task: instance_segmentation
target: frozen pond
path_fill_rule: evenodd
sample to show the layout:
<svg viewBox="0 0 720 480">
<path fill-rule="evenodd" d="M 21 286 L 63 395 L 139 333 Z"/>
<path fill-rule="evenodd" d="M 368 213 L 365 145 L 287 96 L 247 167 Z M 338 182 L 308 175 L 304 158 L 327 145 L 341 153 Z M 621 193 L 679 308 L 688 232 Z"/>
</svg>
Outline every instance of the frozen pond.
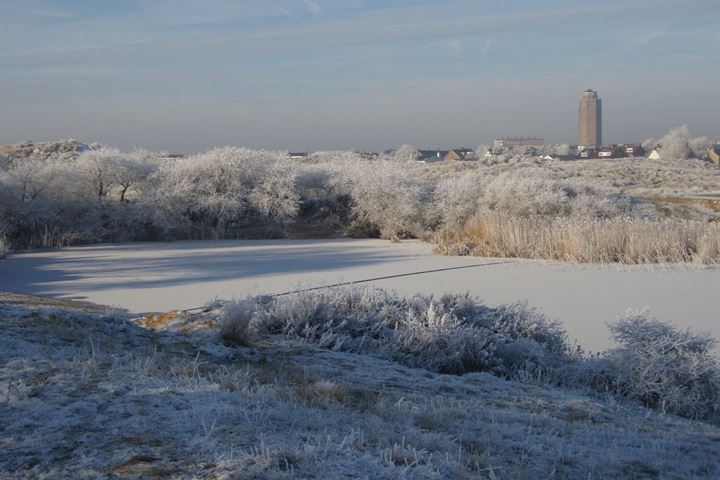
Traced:
<svg viewBox="0 0 720 480">
<path fill-rule="evenodd" d="M 432 246 L 416 242 L 391 243 L 378 240 L 313 240 L 190 242 L 103 245 L 18 254 L 0 262 L 0 290 L 66 297 L 123 307 L 135 312 L 158 311 L 196 307 L 216 297 L 224 299 L 249 295 L 284 292 L 296 288 L 421 272 L 425 273 L 373 281 L 368 284 L 406 294 L 420 293 L 471 292 L 491 305 L 523 300 L 563 322 L 571 338 L 594 351 L 611 345 L 605 323 L 621 317 L 630 309 L 650 308 L 653 315 L 681 326 L 710 332 L 720 340 L 720 270 L 672 267 L 579 266 L 548 262 L 462 257 L 445 257 L 432 254 Z"/>
</svg>

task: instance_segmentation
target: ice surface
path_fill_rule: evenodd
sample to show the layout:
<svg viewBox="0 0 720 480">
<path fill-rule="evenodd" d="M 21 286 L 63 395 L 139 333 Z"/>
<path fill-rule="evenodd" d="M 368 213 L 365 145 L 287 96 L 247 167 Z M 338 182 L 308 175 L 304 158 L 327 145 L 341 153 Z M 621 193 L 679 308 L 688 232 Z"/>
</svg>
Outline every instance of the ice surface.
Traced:
<svg viewBox="0 0 720 480">
<path fill-rule="evenodd" d="M 101 245 L 17 254 L 0 263 L 0 290 L 67 297 L 123 307 L 135 312 L 181 309 L 199 306 L 216 297 L 226 299 L 248 295 L 278 293 L 303 287 L 441 269 L 448 270 L 373 281 L 372 285 L 404 294 L 425 293 L 470 292 L 492 306 L 526 299 L 529 304 L 562 321 L 571 339 L 577 339 L 587 350 L 598 351 L 611 346 L 605 322 L 623 317 L 629 309 L 649 308 L 656 318 L 701 331 L 708 331 L 716 338 L 720 338 L 720 272 L 719 268 L 625 266 L 617 265 L 570 265 L 555 262 L 443 256 L 433 254 L 431 245 L 413 241 L 398 243 L 376 240 L 333 239 L 329 240 L 202 241 Z"/>
</svg>

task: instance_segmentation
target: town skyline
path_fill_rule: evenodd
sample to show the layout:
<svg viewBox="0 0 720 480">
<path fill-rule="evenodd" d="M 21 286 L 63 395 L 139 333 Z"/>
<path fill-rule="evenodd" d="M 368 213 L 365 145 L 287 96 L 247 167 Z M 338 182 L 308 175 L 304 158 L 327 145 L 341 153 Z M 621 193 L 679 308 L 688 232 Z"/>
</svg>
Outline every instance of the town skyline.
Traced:
<svg viewBox="0 0 720 480">
<path fill-rule="evenodd" d="M 202 5 L 188 1 L 102 3 L 33 0 L 4 2 L 0 27 L 0 144 L 73 138 L 84 141 L 191 153 L 222 145 L 240 145 L 255 148 L 302 150 L 353 149 L 379 151 L 398 145 L 476 147 L 503 136 L 543 137 L 547 143 L 577 143 L 577 98 L 587 87 L 602 93 L 603 102 L 603 135 L 605 143 L 629 143 L 660 136 L 673 127 L 686 124 L 694 136 L 718 137 L 720 94 L 713 42 L 717 17 L 714 3 L 705 0 L 648 2 L 521 2 L 511 5 L 453 0 L 340 1 L 210 2 Z"/>
</svg>

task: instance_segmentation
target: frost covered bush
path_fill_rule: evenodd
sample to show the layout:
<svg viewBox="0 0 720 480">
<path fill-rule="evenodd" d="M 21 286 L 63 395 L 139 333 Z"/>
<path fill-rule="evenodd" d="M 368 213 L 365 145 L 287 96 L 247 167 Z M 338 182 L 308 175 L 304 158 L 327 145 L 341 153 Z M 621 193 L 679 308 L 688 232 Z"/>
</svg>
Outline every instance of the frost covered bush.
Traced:
<svg viewBox="0 0 720 480">
<path fill-rule="evenodd" d="M 592 217 L 605 217 L 623 214 L 630 210 L 630 200 L 620 195 L 613 196 L 603 195 L 589 185 L 578 187 L 539 169 L 521 169 L 521 170 L 503 173 L 495 177 L 484 186 L 481 206 L 491 210 L 498 210 L 521 216 L 537 215 L 555 217 L 559 216 Z"/>
<path fill-rule="evenodd" d="M 539 215 L 544 216 L 606 217 L 623 214 L 630 210 L 630 199 L 619 195 L 613 196 L 602 194 L 587 184 L 580 186 L 574 185 L 558 177 L 538 169 L 520 169 L 522 170 L 502 173 L 487 183 L 483 190 L 482 206 L 490 210 L 498 210 L 521 216 Z"/>
<path fill-rule="evenodd" d="M 661 157 L 667 159 L 685 159 L 691 156 L 693 153 L 689 145 L 689 136 L 687 126 L 683 125 L 672 129 L 664 136 L 657 141 L 662 151 Z"/>
<path fill-rule="evenodd" d="M 428 229 L 426 211 L 431 207 L 433 186 L 420 178 L 417 165 L 385 160 L 369 161 L 362 160 L 346 164 L 338 173 L 336 179 L 336 188 L 347 195 L 351 200 L 352 220 L 351 231 L 358 233 L 362 236 L 379 236 L 383 238 L 399 237 L 404 238 L 421 236 Z"/>
<path fill-rule="evenodd" d="M 418 159 L 419 155 L 419 150 L 415 146 L 404 144 L 399 147 L 391 152 L 382 156 L 382 158 L 390 161 L 405 162 L 414 161 Z"/>
<path fill-rule="evenodd" d="M 541 313 L 528 307 L 524 301 L 505 305 L 500 305 L 492 310 L 492 320 L 489 324 L 489 328 L 495 333 L 507 338 L 530 340 L 540 345 L 545 351 L 557 354 L 563 354 L 567 352 L 567 341 L 566 334 L 558 320 L 551 320 Z"/>
<path fill-rule="evenodd" d="M 72 243 L 106 241 L 125 241 L 143 237 L 145 223 L 138 220 L 151 215 L 153 208 L 142 196 L 148 190 L 147 177 L 156 167 L 159 155 L 140 150 L 124 152 L 108 147 L 94 146 L 68 153 L 56 154 L 52 148 L 46 148 L 51 154 L 14 158 L 0 173 L 0 219 L 6 221 L 8 237 L 19 247 L 54 247 Z"/>
<path fill-rule="evenodd" d="M 444 373 L 461 374 L 469 372 L 488 371 L 501 375 L 508 376 L 557 364 L 567 353 L 565 334 L 556 322 L 549 321 L 540 314 L 520 304 L 494 309 L 485 306 L 467 295 L 445 295 L 438 299 L 431 296 L 402 297 L 384 291 L 358 288 L 345 288 L 295 294 L 277 298 L 269 302 L 258 304 L 257 324 L 263 331 L 303 339 L 333 350 L 379 355 L 407 365 Z M 523 351 L 531 353 L 524 357 L 520 356 Z"/>
<path fill-rule="evenodd" d="M 447 231 L 456 231 L 465 226 L 478 213 L 484 211 L 497 211 L 516 216 L 572 217 L 579 218 L 599 218 L 630 214 L 632 210 L 632 202 L 627 196 L 599 192 L 589 185 L 572 184 L 557 176 L 538 168 L 523 168 L 492 175 L 482 170 L 472 170 L 463 174 L 446 178 L 439 182 L 435 194 L 438 215 L 442 218 L 443 229 Z"/>
<path fill-rule="evenodd" d="M 467 372 L 488 370 L 497 365 L 494 356 L 495 340 L 489 331 L 466 324 L 450 311 L 445 311 L 431 302 L 426 306 L 416 305 L 409 309 L 403 323 L 398 325 L 392 339 L 392 344 L 397 352 L 393 356 L 400 358 L 405 364 L 443 373 L 463 374 Z"/>
<path fill-rule="evenodd" d="M 612 334 L 619 347 L 608 352 L 607 359 L 616 373 L 612 381 L 612 388 L 621 395 L 639 400 L 649 406 L 682 416 L 720 422 L 720 364 L 713 348 L 717 342 L 706 334 L 698 334 L 688 330 L 682 331 L 671 325 L 648 318 L 642 312 L 609 325 Z"/>
<path fill-rule="evenodd" d="M 704 159 L 707 155 L 707 150 L 714 142 L 710 139 L 706 137 L 698 137 L 694 138 L 690 137 L 689 131 L 687 125 L 682 125 L 669 130 L 668 133 L 658 140 L 651 138 L 645 140 L 642 144 L 645 149 L 649 152 L 659 147 L 662 162 L 663 161 L 685 160 L 691 158 L 700 159 Z"/>
<path fill-rule="evenodd" d="M 89 212 L 82 212 L 76 199 L 72 194 L 70 176 L 65 174 L 69 169 L 66 164 L 53 157 L 45 158 L 35 156 L 11 161 L 0 173 L 0 222 L 6 223 L 6 237 L 19 247 L 34 246 L 61 246 L 67 238 L 86 236 L 87 228 L 82 233 L 77 227 L 83 217 L 87 217 Z"/>
<path fill-rule="evenodd" d="M 223 238 L 240 228 L 263 222 L 282 228 L 294 218 L 297 212 L 299 198 L 294 186 L 294 172 L 279 163 L 280 154 L 229 147 L 212 149 L 205 153 L 163 164 L 156 174 L 159 206 L 165 214 L 174 220 L 174 227 L 182 233 L 197 236 L 211 235 L 217 238 Z"/>
<path fill-rule="evenodd" d="M 437 211 L 437 215 L 441 217 L 443 226 L 447 230 L 459 230 L 479 211 L 485 185 L 490 181 L 491 176 L 481 170 L 473 170 L 464 174 L 449 176 L 439 181 L 435 193 L 435 203 Z"/>
</svg>

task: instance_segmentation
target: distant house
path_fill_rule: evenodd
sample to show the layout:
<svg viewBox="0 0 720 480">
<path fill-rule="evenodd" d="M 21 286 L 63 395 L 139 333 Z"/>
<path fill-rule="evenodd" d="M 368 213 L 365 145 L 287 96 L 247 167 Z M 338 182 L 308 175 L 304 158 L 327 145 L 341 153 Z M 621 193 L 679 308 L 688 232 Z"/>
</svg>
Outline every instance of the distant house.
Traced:
<svg viewBox="0 0 720 480">
<path fill-rule="evenodd" d="M 605 146 L 598 149 L 597 154 L 597 158 L 621 158 L 624 156 L 624 152 L 620 151 L 622 150 L 616 146 Z"/>
<path fill-rule="evenodd" d="M 493 148 L 497 150 L 508 148 L 520 147 L 533 146 L 544 146 L 544 139 L 535 137 L 501 137 L 494 140 Z"/>
<path fill-rule="evenodd" d="M 578 157 L 582 159 L 587 159 L 596 157 L 595 156 L 595 152 L 594 148 L 588 148 L 586 147 L 580 151 Z"/>
<path fill-rule="evenodd" d="M 654 160 L 658 160 L 662 158 L 660 153 L 658 149 L 654 149 L 648 156 L 649 159 Z"/>
<path fill-rule="evenodd" d="M 445 159 L 449 152 L 448 150 L 419 150 L 417 160 L 422 162 L 429 163 L 441 161 Z"/>
<path fill-rule="evenodd" d="M 289 152 L 288 154 L 288 158 L 291 159 L 302 159 L 307 157 L 308 156 L 308 152 Z"/>
<path fill-rule="evenodd" d="M 457 149 L 452 149 L 445 155 L 444 160 L 449 161 L 453 161 L 476 160 L 475 150 L 464 148 L 455 148 Z"/>
<path fill-rule="evenodd" d="M 707 152 L 708 156 L 708 158 L 712 160 L 716 164 L 720 165 L 720 144 L 716 144 L 708 148 Z"/>
<path fill-rule="evenodd" d="M 364 152 L 357 152 L 360 156 L 366 159 L 371 160 L 377 159 L 380 155 L 376 152 L 362 151 Z"/>
<path fill-rule="evenodd" d="M 161 160 L 177 160 L 185 158 L 185 155 L 183 154 L 168 154 L 162 157 L 161 156 Z"/>
<path fill-rule="evenodd" d="M 595 148 L 587 147 L 580 151 L 577 157 L 583 159 L 597 158 L 604 159 L 619 158 L 623 158 L 629 155 L 628 154 L 624 145 L 605 145 L 607 146 L 602 146 L 596 149 Z M 638 150 L 633 149 L 633 152 Z"/>
<path fill-rule="evenodd" d="M 643 157 L 646 152 L 644 148 L 639 144 L 627 144 L 620 146 L 623 150 L 625 157 L 631 157 L 629 158 L 638 157 Z"/>
</svg>

